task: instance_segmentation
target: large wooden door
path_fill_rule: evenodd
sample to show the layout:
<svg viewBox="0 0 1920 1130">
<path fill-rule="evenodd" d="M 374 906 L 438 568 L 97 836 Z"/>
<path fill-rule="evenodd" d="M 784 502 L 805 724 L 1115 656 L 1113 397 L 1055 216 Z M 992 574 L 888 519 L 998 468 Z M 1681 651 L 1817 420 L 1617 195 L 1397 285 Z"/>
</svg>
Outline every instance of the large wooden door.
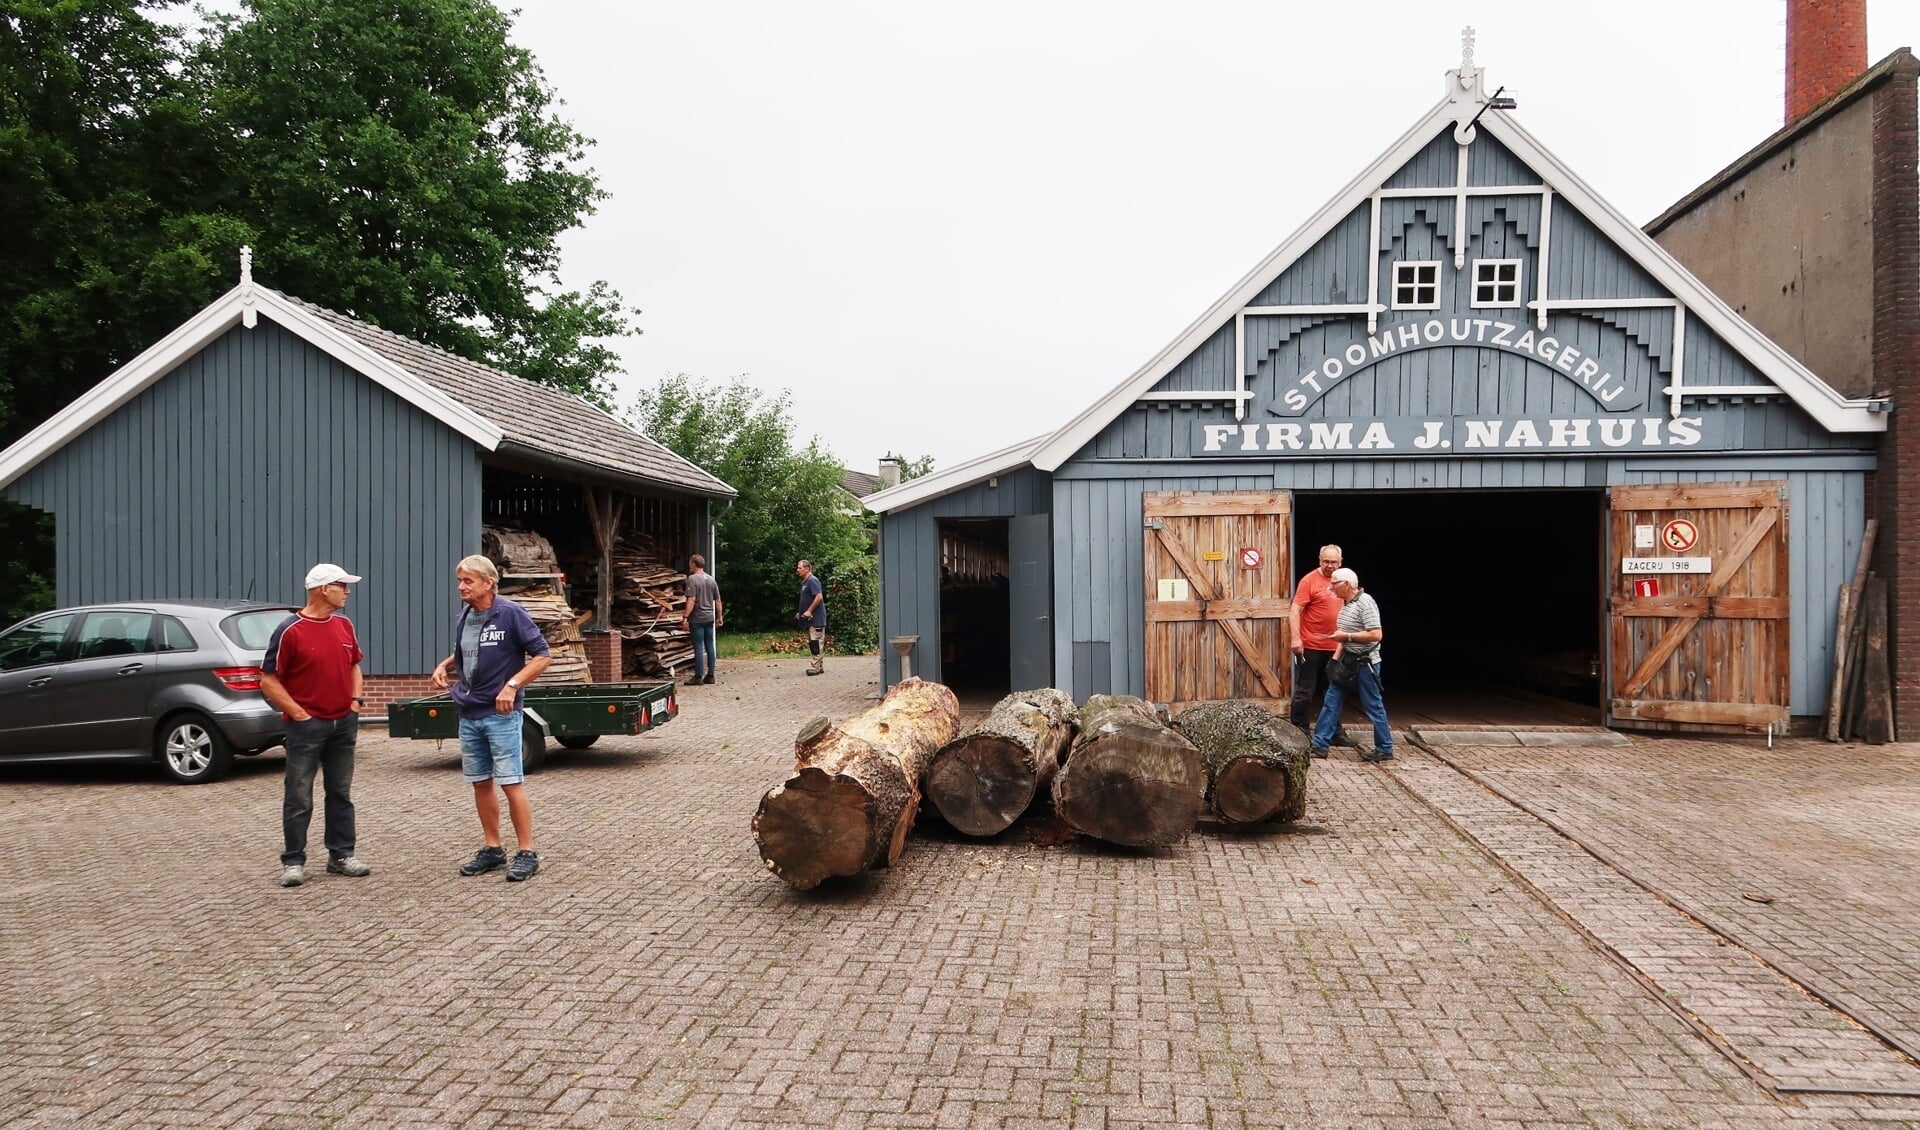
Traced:
<svg viewBox="0 0 1920 1130">
<path fill-rule="evenodd" d="M 1622 727 L 1716 732 L 1786 724 L 1790 705 L 1790 619 L 1786 484 L 1778 482 L 1732 484 L 1702 483 L 1612 488 L 1610 548 L 1611 600 L 1610 723 Z M 1706 557 L 1707 573 L 1630 574 L 1622 571 L 1625 558 Z M 1636 546 L 1635 529 L 1652 529 L 1653 547 Z M 1636 581 L 1651 581 L 1658 593 L 1636 596 Z M 1524 579 L 1513 595 L 1524 604 Z"/>
<path fill-rule="evenodd" d="M 1284 703 L 1289 695 L 1290 618 L 1290 498 L 1285 492 L 1225 492 L 1206 494 L 1151 492 L 1144 495 L 1145 551 L 1145 683 L 1148 700 L 1169 703 L 1176 711 L 1196 702 L 1238 699 Z"/>
</svg>

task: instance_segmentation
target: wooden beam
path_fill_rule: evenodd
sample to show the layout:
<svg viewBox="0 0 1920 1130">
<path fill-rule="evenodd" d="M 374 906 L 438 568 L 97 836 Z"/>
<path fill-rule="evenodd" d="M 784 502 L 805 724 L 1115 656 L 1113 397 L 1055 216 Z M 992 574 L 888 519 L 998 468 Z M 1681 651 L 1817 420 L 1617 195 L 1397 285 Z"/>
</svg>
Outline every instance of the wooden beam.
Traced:
<svg viewBox="0 0 1920 1130">
<path fill-rule="evenodd" d="M 1705 723 L 1761 727 L 1789 721 L 1788 707 L 1765 704 L 1715 703 L 1679 700 L 1632 700 L 1615 698 L 1611 701 L 1610 712 L 1615 718 L 1644 721 Z"/>
<path fill-rule="evenodd" d="M 1615 486 L 1611 490 L 1613 510 L 1664 510 L 1748 508 L 1777 507 L 1780 503 L 1783 483 L 1771 481 L 1760 483 L 1729 484 L 1713 483 L 1630 485 Z"/>
<path fill-rule="evenodd" d="M 1831 742 L 1838 742 L 1846 735 L 1842 734 L 1846 700 L 1847 678 L 1851 665 L 1852 642 L 1873 548 L 1877 533 L 1877 519 L 1868 519 L 1865 524 L 1862 541 L 1851 584 L 1841 586 L 1835 629 L 1835 644 L 1831 655 L 1832 672 L 1826 722 L 1826 737 Z"/>
</svg>

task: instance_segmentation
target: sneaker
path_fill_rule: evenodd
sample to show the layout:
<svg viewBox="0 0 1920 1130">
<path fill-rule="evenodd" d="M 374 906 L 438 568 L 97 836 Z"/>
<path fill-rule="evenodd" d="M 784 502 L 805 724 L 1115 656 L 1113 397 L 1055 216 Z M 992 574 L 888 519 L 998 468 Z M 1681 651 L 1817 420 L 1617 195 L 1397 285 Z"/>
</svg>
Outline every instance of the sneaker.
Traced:
<svg viewBox="0 0 1920 1130">
<path fill-rule="evenodd" d="M 1314 759 L 1327 759 L 1329 755 L 1329 751 L 1325 748 L 1317 747 L 1310 747 L 1310 756 Z"/>
<path fill-rule="evenodd" d="M 303 885 L 306 880 L 303 864 L 285 865 L 279 881 L 280 886 L 287 888 Z"/>
<path fill-rule="evenodd" d="M 824 674 L 823 668 L 815 667 L 809 667 L 805 673 L 808 676 L 814 676 Z"/>
<path fill-rule="evenodd" d="M 1361 760 L 1368 762 L 1380 762 L 1393 759 L 1394 755 L 1392 749 L 1382 750 L 1375 749 L 1361 754 Z"/>
<path fill-rule="evenodd" d="M 515 855 L 506 875 L 507 882 L 519 882 L 531 877 L 539 870 L 539 857 L 534 850 L 518 850 Z"/>
<path fill-rule="evenodd" d="M 496 845 L 488 845 L 479 850 L 472 859 L 462 864 L 458 869 L 461 876 L 474 876 L 504 867 L 507 863 L 503 847 Z"/>
<path fill-rule="evenodd" d="M 708 674 L 700 681 L 706 685 L 713 685 L 715 682 L 715 678 L 712 674 Z"/>
<path fill-rule="evenodd" d="M 327 873 L 354 877 L 363 877 L 371 873 L 370 866 L 352 856 L 337 858 L 330 858 L 326 868 Z"/>
</svg>

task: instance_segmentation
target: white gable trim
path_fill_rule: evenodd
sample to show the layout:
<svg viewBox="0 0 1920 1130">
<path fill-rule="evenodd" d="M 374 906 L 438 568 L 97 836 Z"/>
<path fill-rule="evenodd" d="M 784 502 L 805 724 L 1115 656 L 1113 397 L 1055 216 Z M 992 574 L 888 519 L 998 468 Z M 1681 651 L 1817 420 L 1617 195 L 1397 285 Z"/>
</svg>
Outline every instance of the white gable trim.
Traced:
<svg viewBox="0 0 1920 1130">
<path fill-rule="evenodd" d="M 866 507 L 875 513 L 904 508 L 963 489 L 992 477 L 1026 467 L 1032 462 L 1031 456 L 1035 447 L 1047 437 L 1036 437 L 958 465 L 917 478 L 868 496 L 863 500 Z"/>
<path fill-rule="evenodd" d="M 237 324 L 253 325 L 255 313 L 264 312 L 275 322 L 490 452 L 498 448 L 505 431 L 271 290 L 243 283 L 219 298 L 0 454 L 0 488 L 9 484 L 124 405 Z"/>
<path fill-rule="evenodd" d="M 1690 311 L 1830 432 L 1884 432 L 1888 423 L 1883 402 L 1843 397 L 1739 316 L 1639 228 L 1628 221 L 1503 111 L 1487 110 L 1477 122 L 1541 177 L 1543 184 L 1530 190 L 1564 198 L 1630 255 L 1679 301 L 1681 316 Z M 1449 94 L 1182 333 L 1131 376 L 1033 449 L 1031 464 L 1050 473 L 1071 458 L 1224 325 L 1234 320 L 1263 289 L 1376 193 L 1395 193 L 1381 186 L 1437 136 L 1442 125 L 1452 122 L 1457 132 L 1484 107 L 1484 93 L 1476 90 L 1465 96 Z M 1229 391 L 1215 394 L 1182 393 L 1181 400 L 1220 399 L 1234 395 Z M 1544 299 L 1545 265 L 1539 272 L 1540 299 Z M 1378 305 L 1378 290 L 1367 295 L 1367 304 Z M 1663 391 L 1678 398 L 1677 375 L 1673 387 Z M 1422 195 L 1447 192 L 1437 188 L 1418 190 Z M 1371 259 L 1378 266 L 1377 233 Z M 1243 367 L 1236 373 L 1236 385 L 1245 381 Z"/>
</svg>

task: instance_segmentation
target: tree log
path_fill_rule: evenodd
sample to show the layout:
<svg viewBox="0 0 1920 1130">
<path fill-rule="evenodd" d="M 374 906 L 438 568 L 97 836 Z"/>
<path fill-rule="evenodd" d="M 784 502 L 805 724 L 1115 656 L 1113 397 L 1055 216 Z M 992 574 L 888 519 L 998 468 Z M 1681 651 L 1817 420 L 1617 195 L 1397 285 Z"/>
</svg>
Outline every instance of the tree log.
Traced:
<svg viewBox="0 0 1920 1130">
<path fill-rule="evenodd" d="M 1006 829 L 1048 788 L 1074 732 L 1078 713 L 1070 696 L 1055 688 L 1016 692 L 1001 699 L 982 723 L 942 747 L 934 756 L 925 780 L 926 796 L 949 824 L 964 834 L 989 837 Z"/>
<path fill-rule="evenodd" d="M 1161 846 L 1178 841 L 1193 829 L 1204 804 L 1206 769 L 1199 752 L 1186 738 L 1163 725 L 1147 702 L 1130 696 L 1094 695 L 1081 710 L 1080 729 L 1066 761 L 1054 777 L 1052 792 L 1056 814 L 1071 828 L 1098 839 L 1129 846 Z"/>
<path fill-rule="evenodd" d="M 810 889 L 826 879 L 890 865 L 898 859 L 919 808 L 919 781 L 934 753 L 953 738 L 958 728 L 958 700 L 946 686 L 913 678 L 895 685 L 881 702 L 838 728 L 822 717 L 805 725 L 796 738 L 794 773 L 763 796 L 751 826 L 767 868 L 798 889 Z"/>
<path fill-rule="evenodd" d="M 1244 702 L 1224 701 L 1199 704 L 1179 714 L 1172 725 L 1198 748 L 1208 769 L 1208 803 L 1215 814 L 1230 824 L 1247 824 L 1270 820 L 1296 821 L 1304 816 L 1310 740 L 1289 722 L 1256 705 Z"/>
</svg>

